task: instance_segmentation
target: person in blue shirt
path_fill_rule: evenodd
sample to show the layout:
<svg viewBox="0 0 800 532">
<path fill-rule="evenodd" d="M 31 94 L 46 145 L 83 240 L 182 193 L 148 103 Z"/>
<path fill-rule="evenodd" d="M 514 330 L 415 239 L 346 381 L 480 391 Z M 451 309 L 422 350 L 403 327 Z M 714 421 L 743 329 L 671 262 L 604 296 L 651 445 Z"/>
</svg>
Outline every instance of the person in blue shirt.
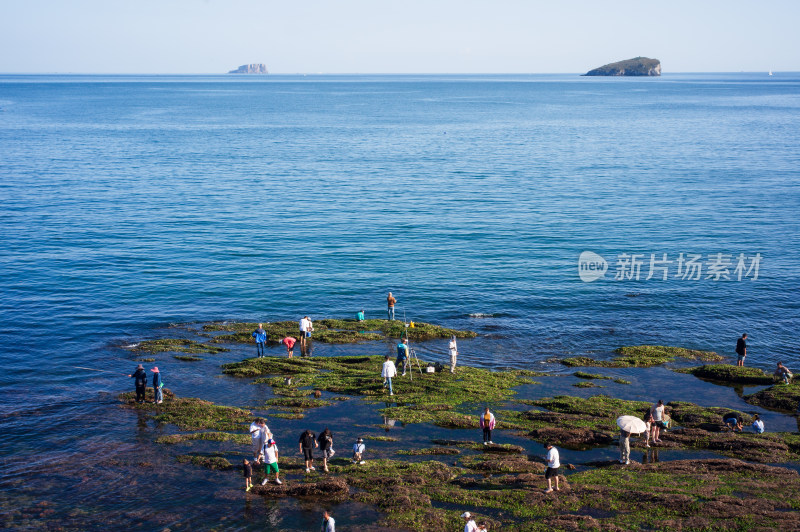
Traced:
<svg viewBox="0 0 800 532">
<path fill-rule="evenodd" d="M 365 319 L 365 317 L 364 310 L 362 309 L 357 313 L 356 317 L 357 321 L 364 321 Z"/>
<path fill-rule="evenodd" d="M 397 357 L 395 365 L 399 368 L 402 367 L 402 375 L 400 376 L 405 376 L 406 372 L 406 367 L 408 363 L 408 341 L 405 337 L 397 346 Z"/>
<path fill-rule="evenodd" d="M 752 428 L 756 433 L 760 434 L 764 432 L 765 428 L 763 420 L 761 420 L 758 414 L 755 414 L 753 418 Z"/>
<path fill-rule="evenodd" d="M 263 324 L 259 323 L 258 328 L 251 334 L 255 341 L 257 348 L 257 353 L 259 358 L 265 356 L 265 348 L 268 337 L 266 332 L 263 328 Z"/>
</svg>

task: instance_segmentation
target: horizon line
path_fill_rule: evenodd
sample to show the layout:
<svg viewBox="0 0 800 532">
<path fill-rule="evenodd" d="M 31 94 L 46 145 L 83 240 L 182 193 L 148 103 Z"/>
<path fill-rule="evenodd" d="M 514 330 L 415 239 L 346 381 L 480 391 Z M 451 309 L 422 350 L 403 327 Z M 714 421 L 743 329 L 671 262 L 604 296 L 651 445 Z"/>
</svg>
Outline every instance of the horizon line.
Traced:
<svg viewBox="0 0 800 532">
<path fill-rule="evenodd" d="M 152 72 L 90 72 L 55 71 L 51 72 L 0 72 L 0 76 L 13 75 L 74 75 L 97 76 L 105 75 L 114 76 L 227 76 L 247 78 L 267 77 L 273 75 L 301 75 L 306 76 L 310 75 L 319 76 L 332 75 L 355 76 L 364 76 L 375 75 L 380 76 L 403 75 L 431 76 L 444 75 L 485 75 L 489 76 L 506 75 L 576 75 L 583 76 L 584 72 L 269 72 L 265 74 L 236 74 L 229 72 L 202 72 L 184 73 Z M 587 76 L 591 77 L 628 77 L 641 78 L 660 77 L 671 74 L 754 74 L 771 72 L 776 73 L 800 73 L 800 70 L 767 70 L 718 71 L 714 70 L 704 71 L 672 71 L 664 73 L 659 76 Z"/>
</svg>

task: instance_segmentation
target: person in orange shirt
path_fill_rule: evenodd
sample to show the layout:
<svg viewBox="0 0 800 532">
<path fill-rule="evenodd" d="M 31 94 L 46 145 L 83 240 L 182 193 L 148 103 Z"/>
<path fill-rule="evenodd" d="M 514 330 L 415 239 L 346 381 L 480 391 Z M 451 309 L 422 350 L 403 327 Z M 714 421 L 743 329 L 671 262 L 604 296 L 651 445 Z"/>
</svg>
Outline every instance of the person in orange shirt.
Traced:
<svg viewBox="0 0 800 532">
<path fill-rule="evenodd" d="M 395 320 L 394 308 L 396 303 L 396 298 L 392 294 L 392 292 L 389 292 L 387 298 L 388 312 L 388 320 Z"/>
</svg>

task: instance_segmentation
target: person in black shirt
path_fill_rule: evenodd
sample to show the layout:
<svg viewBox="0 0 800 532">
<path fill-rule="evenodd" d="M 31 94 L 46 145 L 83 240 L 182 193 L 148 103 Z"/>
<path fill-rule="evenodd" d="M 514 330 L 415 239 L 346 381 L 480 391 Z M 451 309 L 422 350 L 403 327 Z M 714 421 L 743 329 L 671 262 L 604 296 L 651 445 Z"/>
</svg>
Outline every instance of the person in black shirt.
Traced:
<svg viewBox="0 0 800 532">
<path fill-rule="evenodd" d="M 145 399 L 145 393 L 147 382 L 147 376 L 143 366 L 139 364 L 134 374 L 128 376 L 135 379 L 136 402 L 140 403 L 144 403 Z"/>
<path fill-rule="evenodd" d="M 738 358 L 737 362 L 737 366 L 742 367 L 744 366 L 744 362 L 746 355 L 746 347 L 747 349 L 746 340 L 748 335 L 745 333 L 737 340 L 736 351 Z"/>
<path fill-rule="evenodd" d="M 306 431 L 302 433 L 299 439 L 299 445 L 300 451 L 304 456 L 307 473 L 315 469 L 313 465 L 313 451 L 314 447 L 318 447 L 316 436 L 312 431 L 307 429 Z"/>
<path fill-rule="evenodd" d="M 331 431 L 326 427 L 323 432 L 319 435 L 318 440 L 319 445 L 323 453 L 323 468 L 325 472 L 328 472 L 328 468 L 327 463 L 328 458 L 332 457 L 334 453 L 332 446 L 333 439 Z"/>
<path fill-rule="evenodd" d="M 245 480 L 246 490 L 244 491 L 250 491 L 252 487 L 252 464 L 245 458 L 243 461 L 243 472 Z"/>
<path fill-rule="evenodd" d="M 741 414 L 738 412 L 729 412 L 723 416 L 723 421 L 725 425 L 725 429 L 728 429 L 734 432 L 737 431 L 741 432 L 743 428 L 743 420 Z"/>
</svg>

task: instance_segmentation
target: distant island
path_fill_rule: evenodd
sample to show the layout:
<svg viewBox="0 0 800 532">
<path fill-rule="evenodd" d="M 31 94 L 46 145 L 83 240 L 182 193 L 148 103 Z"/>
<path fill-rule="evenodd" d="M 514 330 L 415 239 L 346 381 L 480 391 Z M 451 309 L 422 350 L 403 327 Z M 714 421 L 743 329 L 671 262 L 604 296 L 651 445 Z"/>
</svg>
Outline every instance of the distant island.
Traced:
<svg viewBox="0 0 800 532">
<path fill-rule="evenodd" d="M 661 65 L 660 60 L 643 57 L 636 57 L 631 59 L 610 63 L 592 70 L 583 75 L 588 76 L 661 76 Z"/>
<path fill-rule="evenodd" d="M 230 74 L 268 74 L 268 70 L 265 64 L 247 64 L 241 66 L 234 70 L 227 72 Z"/>
</svg>

